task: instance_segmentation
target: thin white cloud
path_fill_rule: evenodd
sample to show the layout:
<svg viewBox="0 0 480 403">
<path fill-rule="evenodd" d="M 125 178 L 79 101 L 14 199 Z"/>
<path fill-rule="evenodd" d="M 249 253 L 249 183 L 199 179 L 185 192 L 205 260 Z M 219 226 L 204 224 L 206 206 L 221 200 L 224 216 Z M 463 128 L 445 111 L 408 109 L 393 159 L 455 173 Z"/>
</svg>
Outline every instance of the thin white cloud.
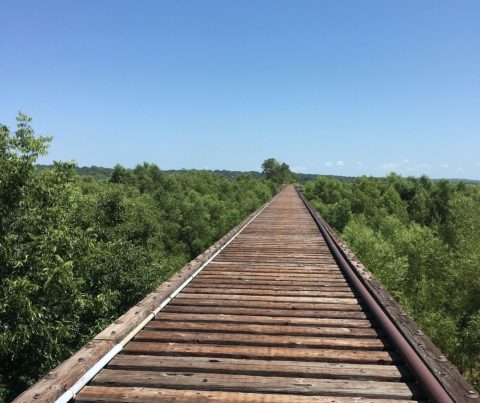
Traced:
<svg viewBox="0 0 480 403">
<path fill-rule="evenodd" d="M 440 166 L 443 168 L 449 168 L 449 165 L 445 163 L 444 163 Z"/>
<path fill-rule="evenodd" d="M 460 167 L 456 170 L 459 172 L 464 172 L 464 168 L 462 167 Z"/>
<path fill-rule="evenodd" d="M 333 163 L 331 162 L 326 162 L 324 165 L 328 167 L 334 166 L 333 165 Z"/>
<path fill-rule="evenodd" d="M 400 165 L 400 164 L 393 162 L 388 162 L 390 163 L 385 163 L 381 165 L 382 168 L 387 169 L 395 169 L 399 167 Z"/>
<path fill-rule="evenodd" d="M 410 160 L 405 158 L 406 159 L 403 159 L 399 162 L 388 162 L 381 165 L 381 167 L 385 169 L 386 170 L 396 170 L 401 168 L 404 170 L 409 171 L 413 171 L 416 169 L 420 168 L 424 168 L 428 166 L 427 164 L 422 164 L 418 166 L 414 167 L 411 166 L 411 164 Z"/>
<path fill-rule="evenodd" d="M 298 173 L 302 173 L 306 172 L 307 168 L 304 166 L 295 166 L 291 168 L 292 172 Z"/>
<path fill-rule="evenodd" d="M 337 161 L 336 164 L 338 166 L 344 166 L 344 162 L 340 160 L 341 161 Z"/>
</svg>

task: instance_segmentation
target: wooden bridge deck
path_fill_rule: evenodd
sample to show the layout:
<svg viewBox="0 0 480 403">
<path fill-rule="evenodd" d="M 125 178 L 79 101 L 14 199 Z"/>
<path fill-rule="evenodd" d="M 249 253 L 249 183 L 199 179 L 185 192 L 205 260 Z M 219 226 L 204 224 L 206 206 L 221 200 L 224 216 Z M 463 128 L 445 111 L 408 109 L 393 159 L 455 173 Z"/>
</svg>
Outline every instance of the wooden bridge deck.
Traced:
<svg viewBox="0 0 480 403">
<path fill-rule="evenodd" d="M 313 219 L 293 187 L 287 187 L 152 320 L 76 396 L 76 402 L 106 401 L 246 402 L 337 402 L 365 400 L 386 401 L 424 399 L 424 394 L 398 355 L 378 330 L 376 324 L 339 269 Z"/>
</svg>

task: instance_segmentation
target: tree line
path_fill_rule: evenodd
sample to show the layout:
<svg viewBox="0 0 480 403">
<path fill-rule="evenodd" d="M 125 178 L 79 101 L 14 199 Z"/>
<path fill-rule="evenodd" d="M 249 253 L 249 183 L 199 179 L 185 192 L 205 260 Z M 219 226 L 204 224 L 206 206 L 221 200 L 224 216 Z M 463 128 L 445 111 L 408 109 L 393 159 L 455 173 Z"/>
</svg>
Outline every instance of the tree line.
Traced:
<svg viewBox="0 0 480 403">
<path fill-rule="evenodd" d="M 116 165 L 107 181 L 77 175 L 75 163 L 57 162 L 49 169 L 35 167 L 38 157 L 47 153 L 50 138 L 35 136 L 29 116 L 21 114 L 17 117 L 18 127 L 13 133 L 6 125 L 0 125 L 0 401 L 10 400 L 74 352 L 93 336 L 234 226 L 278 191 L 278 184 L 270 180 L 256 180 L 248 175 L 237 175 L 232 180 L 218 174 L 200 171 L 167 174 L 153 164 L 143 163 L 131 171 Z"/>
<path fill-rule="evenodd" d="M 305 195 L 331 226 L 335 228 L 369 270 L 376 276 L 440 349 L 463 373 L 476 387 L 480 386 L 480 186 L 461 182 L 455 183 L 445 180 L 433 181 L 425 176 L 418 178 L 405 178 L 393 173 L 384 178 L 359 177 L 352 181 L 341 181 L 329 178 L 320 177 L 305 184 Z"/>
</svg>

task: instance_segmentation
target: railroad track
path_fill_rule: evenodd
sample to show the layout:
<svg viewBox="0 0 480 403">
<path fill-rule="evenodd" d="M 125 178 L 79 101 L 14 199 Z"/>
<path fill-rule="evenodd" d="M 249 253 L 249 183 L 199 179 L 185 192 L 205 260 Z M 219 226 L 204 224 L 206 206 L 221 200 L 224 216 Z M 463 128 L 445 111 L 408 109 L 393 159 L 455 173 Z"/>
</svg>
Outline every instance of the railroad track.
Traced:
<svg viewBox="0 0 480 403">
<path fill-rule="evenodd" d="M 367 272 L 329 228 L 292 187 L 286 187 L 271 201 L 204 254 L 100 334 L 87 346 L 19 397 L 17 401 L 67 401 L 74 396 L 76 402 L 156 401 L 169 402 L 320 402 L 424 400 L 439 401 L 479 401 L 478 396 L 455 369 L 420 331 L 388 294 Z"/>
</svg>

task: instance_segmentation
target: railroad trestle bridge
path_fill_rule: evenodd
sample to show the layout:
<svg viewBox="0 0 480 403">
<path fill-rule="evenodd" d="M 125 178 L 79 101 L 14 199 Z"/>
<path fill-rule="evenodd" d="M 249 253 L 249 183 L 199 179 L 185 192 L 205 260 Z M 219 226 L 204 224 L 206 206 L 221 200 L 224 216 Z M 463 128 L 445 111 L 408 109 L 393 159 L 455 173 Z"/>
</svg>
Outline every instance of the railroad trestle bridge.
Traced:
<svg viewBox="0 0 480 403">
<path fill-rule="evenodd" d="M 160 401 L 165 402 L 325 402 L 418 400 L 468 402 L 480 401 L 476 393 L 401 308 L 293 186 L 287 186 L 276 196 L 99 334 L 84 347 L 20 396 L 17 401 L 134 402 Z"/>
</svg>

